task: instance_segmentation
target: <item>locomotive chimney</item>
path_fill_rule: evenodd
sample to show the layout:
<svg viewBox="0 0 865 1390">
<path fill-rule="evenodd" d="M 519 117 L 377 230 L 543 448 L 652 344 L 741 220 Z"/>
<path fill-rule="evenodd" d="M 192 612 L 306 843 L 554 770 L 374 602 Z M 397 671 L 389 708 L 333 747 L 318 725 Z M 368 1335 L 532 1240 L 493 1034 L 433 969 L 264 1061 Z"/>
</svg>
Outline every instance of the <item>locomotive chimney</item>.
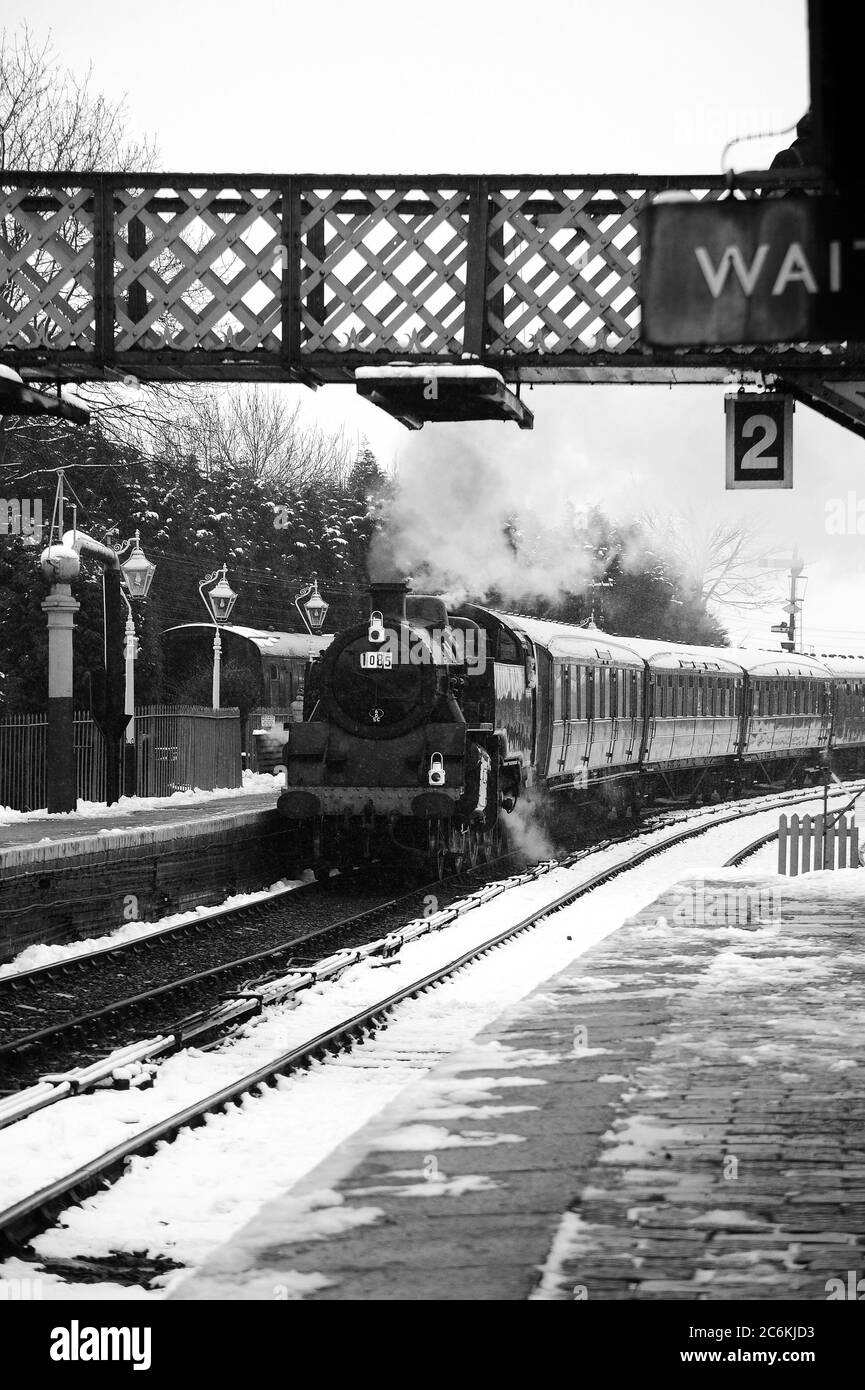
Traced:
<svg viewBox="0 0 865 1390">
<path fill-rule="evenodd" d="M 370 583 L 370 601 L 371 611 L 380 611 L 383 619 L 398 623 L 406 621 L 406 597 L 409 586 L 406 580 L 390 580 Z"/>
</svg>

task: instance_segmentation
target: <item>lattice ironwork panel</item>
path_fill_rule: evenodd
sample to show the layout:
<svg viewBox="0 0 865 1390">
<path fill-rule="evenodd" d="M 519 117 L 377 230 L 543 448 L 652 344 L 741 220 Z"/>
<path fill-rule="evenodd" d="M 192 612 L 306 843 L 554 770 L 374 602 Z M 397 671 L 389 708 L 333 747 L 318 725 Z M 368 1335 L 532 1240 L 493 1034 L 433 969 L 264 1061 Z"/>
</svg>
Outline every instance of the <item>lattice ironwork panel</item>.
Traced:
<svg viewBox="0 0 865 1390">
<path fill-rule="evenodd" d="M 93 349 L 95 342 L 94 279 L 94 233 L 92 188 L 79 186 L 22 186 L 3 182 L 0 175 L 0 345 L 23 350 Z"/>
<path fill-rule="evenodd" d="M 274 188 L 210 186 L 115 191 L 114 286 L 116 350 L 169 348 L 178 351 L 197 349 L 279 350 L 281 340 L 281 306 L 284 254 L 281 221 L 282 191 Z"/>
<path fill-rule="evenodd" d="M 668 368 L 752 358 L 753 349 L 705 349 L 702 354 L 650 352 L 640 342 L 638 214 L 659 191 L 674 189 L 715 200 L 729 191 L 723 177 L 576 177 L 553 180 L 456 176 L 323 176 L 2 173 L 0 177 L 0 348 L 11 365 L 86 376 L 125 365 L 152 378 L 349 380 L 363 360 L 463 360 L 465 356 L 493 362 L 510 379 L 562 369 L 581 372 L 595 354 L 598 371 Z M 796 181 L 767 174 L 753 177 L 748 192 L 790 189 Z M 768 357 L 792 356 L 795 348 L 780 344 Z"/>
<path fill-rule="evenodd" d="M 493 354 L 512 352 L 545 353 L 612 351 L 624 353 L 635 348 L 640 338 L 638 215 L 658 190 L 591 187 L 490 191 L 491 213 L 488 232 L 487 323 L 488 350 Z M 719 198 L 724 188 L 696 190 L 696 197 Z"/>
<path fill-rule="evenodd" d="M 413 188 L 367 187 L 360 189 L 321 187 L 304 190 L 301 258 L 302 348 L 309 353 L 322 350 L 403 353 L 448 354 L 461 352 L 465 320 L 467 245 L 469 218 L 467 191 L 420 183 Z"/>
</svg>

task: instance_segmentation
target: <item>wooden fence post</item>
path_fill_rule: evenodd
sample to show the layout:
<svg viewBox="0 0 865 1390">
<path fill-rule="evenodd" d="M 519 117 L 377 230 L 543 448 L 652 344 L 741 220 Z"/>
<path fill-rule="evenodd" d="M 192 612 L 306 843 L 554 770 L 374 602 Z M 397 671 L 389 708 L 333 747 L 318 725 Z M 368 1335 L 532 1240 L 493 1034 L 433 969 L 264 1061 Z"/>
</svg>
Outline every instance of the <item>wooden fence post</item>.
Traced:
<svg viewBox="0 0 865 1390">
<path fill-rule="evenodd" d="M 790 865 L 789 872 L 790 876 L 797 876 L 799 872 L 799 856 L 800 822 L 798 814 L 792 814 L 790 821 Z"/>
<path fill-rule="evenodd" d="M 811 871 L 811 854 L 814 835 L 814 822 L 810 814 L 802 817 L 802 842 L 801 871 L 804 874 Z"/>
<path fill-rule="evenodd" d="M 822 868 L 832 871 L 835 867 L 835 852 L 836 830 L 831 818 L 827 818 L 822 839 Z"/>
<path fill-rule="evenodd" d="M 788 823 L 786 814 L 782 814 L 779 819 L 778 842 L 778 873 L 782 875 L 787 873 L 788 829 Z"/>
</svg>

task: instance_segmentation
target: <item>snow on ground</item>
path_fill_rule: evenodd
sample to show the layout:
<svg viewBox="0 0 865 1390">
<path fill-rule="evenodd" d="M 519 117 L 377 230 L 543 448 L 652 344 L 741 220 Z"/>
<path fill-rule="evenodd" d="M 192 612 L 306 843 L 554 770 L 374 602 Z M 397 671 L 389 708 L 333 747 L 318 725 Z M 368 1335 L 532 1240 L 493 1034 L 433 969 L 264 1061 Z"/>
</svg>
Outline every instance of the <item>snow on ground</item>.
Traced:
<svg viewBox="0 0 865 1390">
<path fill-rule="evenodd" d="M 48 819 L 52 824 L 66 821 L 73 825 L 79 820 L 100 819 L 116 815 L 129 815 L 137 812 L 170 809 L 174 807 L 200 805 L 214 800 L 234 798 L 251 794 L 273 795 L 284 789 L 284 774 L 256 773 L 244 769 L 242 786 L 207 790 L 195 789 L 179 791 L 163 797 L 122 796 L 112 805 L 78 800 L 75 812 L 58 812 L 49 814 L 45 809 L 23 812 L 7 807 L 0 807 L 0 825 Z"/>
<path fill-rule="evenodd" d="M 398 1007 L 387 1030 L 364 1045 L 279 1082 L 276 1087 L 179 1136 L 151 1157 L 133 1159 L 122 1182 L 64 1215 L 63 1224 L 37 1239 L 33 1248 L 46 1259 L 79 1256 L 104 1257 L 113 1251 L 144 1252 L 194 1267 L 244 1224 L 264 1202 L 290 1188 L 407 1086 L 449 1055 L 467 1047 L 478 1031 L 687 875 L 708 875 L 747 840 L 777 825 L 777 809 L 712 829 L 604 885 L 431 992 Z M 9 1204 L 150 1124 L 251 1071 L 270 1058 L 310 1038 L 456 956 L 610 864 L 628 859 L 635 844 L 610 846 L 569 869 L 560 868 L 469 913 L 454 926 L 409 945 L 388 968 L 368 961 L 348 969 L 339 980 L 305 991 L 296 1004 L 276 1007 L 213 1051 L 187 1050 L 164 1061 L 151 1091 L 101 1092 L 62 1102 L 0 1133 L 0 1189 Z M 532 1062 L 531 1055 L 495 1043 L 477 1051 L 498 1064 L 511 1051 L 514 1071 Z M 734 927 L 722 929 L 731 941 L 755 939 L 750 931 Z M 67 1285 L 69 1297 L 93 1297 L 92 1285 Z M 645 844 L 669 837 L 670 831 L 654 831 L 640 838 Z M 499 1101 L 502 1082 L 497 1077 L 489 1100 Z"/>
<path fill-rule="evenodd" d="M 282 879 L 264 889 L 229 896 L 220 905 L 200 906 L 190 910 L 169 915 L 154 922 L 132 921 L 101 937 L 81 939 L 59 945 L 37 943 L 27 948 L 11 961 L 0 965 L 0 977 L 16 974 L 104 949 L 165 931 L 189 921 L 206 917 L 233 908 L 242 907 L 266 898 L 276 891 L 297 888 L 313 880 L 312 871 L 306 871 L 301 879 Z"/>
</svg>

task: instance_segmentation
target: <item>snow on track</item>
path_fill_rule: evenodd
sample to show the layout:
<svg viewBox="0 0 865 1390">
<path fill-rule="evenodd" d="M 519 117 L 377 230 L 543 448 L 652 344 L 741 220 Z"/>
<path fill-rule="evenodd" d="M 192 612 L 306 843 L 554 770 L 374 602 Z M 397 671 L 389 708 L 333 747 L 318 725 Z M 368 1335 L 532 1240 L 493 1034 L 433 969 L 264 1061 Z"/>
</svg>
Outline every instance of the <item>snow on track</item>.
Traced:
<svg viewBox="0 0 865 1390">
<path fill-rule="evenodd" d="M 712 829 L 617 877 L 427 994 L 398 1006 L 386 1031 L 363 1045 L 279 1082 L 277 1087 L 183 1134 L 149 1158 L 134 1158 L 125 1177 L 106 1192 L 63 1214 L 62 1224 L 34 1240 L 34 1250 L 47 1259 L 139 1251 L 196 1266 L 273 1195 L 286 1190 L 388 1103 L 404 1087 L 449 1054 L 467 1046 L 480 1029 L 609 934 L 683 876 L 712 872 L 743 844 L 777 825 L 778 808 Z M 612 864 L 625 862 L 638 848 L 669 837 L 669 828 L 614 846 L 510 891 L 461 918 L 455 926 L 412 943 L 387 969 L 367 961 L 304 993 L 296 1006 L 278 1006 L 212 1051 L 188 1049 L 164 1061 L 152 1090 L 96 1093 L 58 1104 L 10 1128 L 0 1136 L 0 1189 L 8 1205 L 168 1115 L 240 1077 L 438 967 Z M 105 1297 L 98 1287 L 47 1281 L 44 1297 Z M 2 1265 L 0 1277 L 16 1277 Z"/>
</svg>

